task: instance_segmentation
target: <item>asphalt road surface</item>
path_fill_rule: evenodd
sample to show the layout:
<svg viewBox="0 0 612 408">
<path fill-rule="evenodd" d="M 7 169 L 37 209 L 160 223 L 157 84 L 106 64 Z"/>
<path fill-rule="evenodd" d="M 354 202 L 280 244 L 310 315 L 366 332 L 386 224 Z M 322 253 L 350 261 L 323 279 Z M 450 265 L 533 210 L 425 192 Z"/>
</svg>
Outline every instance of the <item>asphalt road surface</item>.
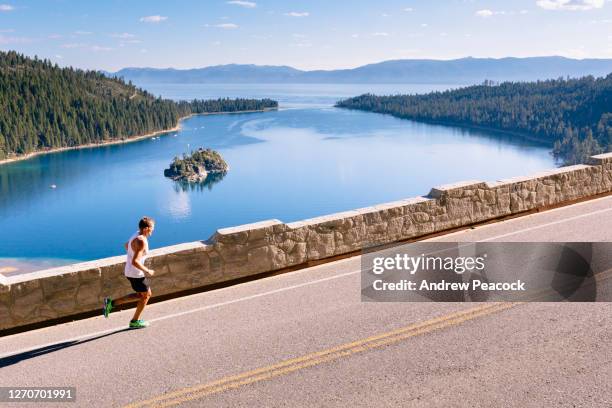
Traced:
<svg viewBox="0 0 612 408">
<path fill-rule="evenodd" d="M 152 322 L 148 329 L 125 330 L 132 313 L 131 309 L 111 314 L 110 318 L 97 317 L 0 338 L 0 387 L 76 386 L 76 402 L 50 406 L 107 407 L 113 406 L 264 407 L 336 406 L 354 407 L 612 407 L 612 303 L 376 303 L 360 301 L 360 258 L 355 257 L 303 270 L 150 305 L 142 316 Z M 612 241 L 612 196 L 434 238 L 442 241 Z M 38 404 L 19 403 L 5 406 L 42 406 Z"/>
</svg>

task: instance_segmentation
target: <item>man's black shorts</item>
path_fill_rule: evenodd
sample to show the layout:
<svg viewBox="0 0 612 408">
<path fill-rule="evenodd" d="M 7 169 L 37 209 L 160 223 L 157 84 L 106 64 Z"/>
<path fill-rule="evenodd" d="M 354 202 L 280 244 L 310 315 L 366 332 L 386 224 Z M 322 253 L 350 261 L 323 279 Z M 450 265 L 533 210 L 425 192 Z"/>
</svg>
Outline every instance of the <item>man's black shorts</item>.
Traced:
<svg viewBox="0 0 612 408">
<path fill-rule="evenodd" d="M 148 282 L 145 277 L 139 278 L 134 278 L 128 277 L 126 278 L 130 281 L 131 285 L 135 292 L 146 292 L 149 290 L 149 286 Z"/>
</svg>

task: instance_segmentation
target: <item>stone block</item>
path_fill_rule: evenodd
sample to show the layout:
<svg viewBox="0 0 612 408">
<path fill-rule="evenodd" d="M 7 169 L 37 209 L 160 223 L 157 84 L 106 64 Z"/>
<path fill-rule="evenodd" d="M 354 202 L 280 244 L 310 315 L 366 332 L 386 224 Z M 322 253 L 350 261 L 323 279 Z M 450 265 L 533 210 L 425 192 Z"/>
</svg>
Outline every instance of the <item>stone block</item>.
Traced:
<svg viewBox="0 0 612 408">
<path fill-rule="evenodd" d="M 411 216 L 415 223 L 422 223 L 429 222 L 430 220 L 430 216 L 428 213 L 424 212 L 415 212 L 411 214 Z"/>
<path fill-rule="evenodd" d="M 247 255 L 247 259 L 249 271 L 255 274 L 270 271 L 272 268 L 273 262 L 272 264 L 273 253 L 268 246 L 250 249 Z"/>
<path fill-rule="evenodd" d="M 38 310 L 38 316 L 42 319 L 52 319 L 60 317 L 60 316 L 57 311 L 52 308 L 48 305 L 47 304 L 43 304 Z"/>
<path fill-rule="evenodd" d="M 321 234 L 323 233 L 315 233 L 310 235 L 309 235 L 307 243 L 307 256 L 308 260 L 315 260 L 335 255 L 335 250 L 334 233 Z"/>
<path fill-rule="evenodd" d="M 0 303 L 0 329 L 7 327 L 11 325 L 13 321 L 10 313 L 10 309 L 8 304 L 6 303 Z"/>
<path fill-rule="evenodd" d="M 237 262 L 242 260 L 246 260 L 249 245 L 247 241 L 243 244 L 228 244 L 219 242 L 214 245 L 216 251 L 219 256 L 226 262 Z"/>
<path fill-rule="evenodd" d="M 18 325 L 20 322 L 28 320 L 28 318 L 32 316 L 38 307 L 43 304 L 43 292 L 39 282 L 38 281 L 26 282 L 16 285 L 12 289 L 11 314 Z"/>
<path fill-rule="evenodd" d="M 204 272 L 203 256 L 193 253 L 195 254 L 169 254 L 167 260 L 169 268 L 170 274 L 175 278 L 179 276 L 197 276 Z"/>
<path fill-rule="evenodd" d="M 102 279 L 102 272 L 100 268 L 92 268 L 94 269 L 90 269 L 78 272 L 79 279 L 81 283 L 85 282 L 96 281 L 101 281 Z"/>
<path fill-rule="evenodd" d="M 164 293 L 168 293 L 176 288 L 175 283 L 175 278 L 168 274 L 159 277 L 156 275 L 150 279 L 151 290 L 154 296 Z M 176 278 L 180 280 L 180 277 Z"/>
<path fill-rule="evenodd" d="M 75 291 L 78 287 L 80 283 L 79 272 L 75 272 L 39 279 L 42 285 L 43 291 L 46 295 L 50 295 L 57 292 L 71 291 Z"/>
<path fill-rule="evenodd" d="M 91 282 L 82 283 L 77 292 L 76 299 L 78 306 L 100 304 L 103 297 L 102 294 L 102 286 L 101 281 L 89 281 Z"/>
<path fill-rule="evenodd" d="M 101 273 L 103 280 L 105 280 L 124 276 L 125 262 L 120 263 L 101 267 Z"/>
<path fill-rule="evenodd" d="M 273 237 L 275 233 L 274 230 L 273 226 L 270 226 L 270 227 L 254 229 L 250 231 L 249 230 L 248 238 L 248 242 L 252 242 L 260 240 L 263 240 L 270 237 Z"/>
<path fill-rule="evenodd" d="M 291 251 L 287 253 L 287 261 L 288 265 L 297 265 L 303 263 L 307 261 L 307 244 L 304 242 L 299 242 L 294 245 Z"/>
<path fill-rule="evenodd" d="M 208 269 L 213 273 L 219 272 L 223 272 L 223 269 L 224 265 L 222 257 L 214 250 L 207 253 L 208 263 Z"/>
<path fill-rule="evenodd" d="M 104 277 L 102 284 L 102 292 L 103 296 L 110 296 L 114 298 L 123 296 L 129 293 L 134 292 L 127 278 L 123 276 L 117 276 L 110 278 Z"/>
</svg>

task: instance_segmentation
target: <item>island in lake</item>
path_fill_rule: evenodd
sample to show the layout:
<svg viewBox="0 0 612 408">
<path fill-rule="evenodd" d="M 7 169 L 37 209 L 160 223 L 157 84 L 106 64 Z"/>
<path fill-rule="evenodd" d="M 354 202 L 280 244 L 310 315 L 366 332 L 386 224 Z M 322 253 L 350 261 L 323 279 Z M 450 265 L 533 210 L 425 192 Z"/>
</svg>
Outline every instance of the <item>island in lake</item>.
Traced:
<svg viewBox="0 0 612 408">
<path fill-rule="evenodd" d="M 176 156 L 168 168 L 164 170 L 164 176 L 172 179 L 178 181 L 193 183 L 199 183 L 203 182 L 210 176 L 216 177 L 225 175 L 230 168 L 218 152 L 211 149 L 205 149 L 201 148 L 189 155 L 183 155 L 182 159 Z"/>
</svg>

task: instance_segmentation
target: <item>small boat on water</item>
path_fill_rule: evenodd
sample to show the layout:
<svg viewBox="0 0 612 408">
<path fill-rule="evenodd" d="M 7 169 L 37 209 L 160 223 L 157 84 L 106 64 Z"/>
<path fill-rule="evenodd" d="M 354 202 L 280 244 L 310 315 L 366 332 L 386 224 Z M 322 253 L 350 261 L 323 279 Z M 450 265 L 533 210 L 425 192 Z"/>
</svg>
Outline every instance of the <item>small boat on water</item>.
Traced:
<svg viewBox="0 0 612 408">
<path fill-rule="evenodd" d="M 50 184 L 52 185 L 48 186 L 52 189 L 56 189 L 58 187 L 54 184 Z"/>
</svg>

